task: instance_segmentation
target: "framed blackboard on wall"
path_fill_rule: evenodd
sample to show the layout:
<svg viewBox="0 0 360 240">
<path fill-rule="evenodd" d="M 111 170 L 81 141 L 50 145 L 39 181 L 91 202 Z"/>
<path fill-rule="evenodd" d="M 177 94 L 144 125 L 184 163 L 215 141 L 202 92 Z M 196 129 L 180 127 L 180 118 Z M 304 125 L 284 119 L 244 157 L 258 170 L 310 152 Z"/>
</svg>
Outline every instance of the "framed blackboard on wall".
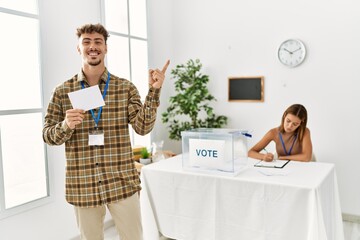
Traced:
<svg viewBox="0 0 360 240">
<path fill-rule="evenodd" d="M 229 81 L 228 86 L 229 86 L 228 97 L 228 101 L 244 101 L 259 102 L 263 102 L 264 100 L 264 77 L 262 76 L 252 76 L 250 77 L 228 77 Z"/>
</svg>

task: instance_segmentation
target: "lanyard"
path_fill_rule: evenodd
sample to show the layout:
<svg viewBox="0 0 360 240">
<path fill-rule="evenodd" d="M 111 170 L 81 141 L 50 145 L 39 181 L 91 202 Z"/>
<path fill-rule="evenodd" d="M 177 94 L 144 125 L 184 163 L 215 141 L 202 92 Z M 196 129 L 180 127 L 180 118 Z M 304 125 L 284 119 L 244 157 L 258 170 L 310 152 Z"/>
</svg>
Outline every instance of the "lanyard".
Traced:
<svg viewBox="0 0 360 240">
<path fill-rule="evenodd" d="M 286 155 L 290 155 L 293 148 L 295 142 L 297 138 L 297 134 L 295 134 L 293 142 L 289 151 L 288 153 L 285 146 L 285 144 L 282 137 L 281 132 L 279 132 L 279 136 L 283 147 L 284 152 L 285 150 Z"/>
<path fill-rule="evenodd" d="M 101 106 L 97 115 L 96 117 L 92 108 L 90 111 L 93 119 L 94 119 L 95 123 L 95 128 L 97 128 L 98 124 L 99 121 L 101 116 L 102 110 L 102 106 Z M 108 72 L 108 75 L 106 83 L 103 94 L 102 95 L 105 102 L 105 96 L 106 96 L 109 83 L 110 79 L 110 72 Z M 84 89 L 85 88 L 84 81 L 81 81 L 82 89 Z"/>
</svg>

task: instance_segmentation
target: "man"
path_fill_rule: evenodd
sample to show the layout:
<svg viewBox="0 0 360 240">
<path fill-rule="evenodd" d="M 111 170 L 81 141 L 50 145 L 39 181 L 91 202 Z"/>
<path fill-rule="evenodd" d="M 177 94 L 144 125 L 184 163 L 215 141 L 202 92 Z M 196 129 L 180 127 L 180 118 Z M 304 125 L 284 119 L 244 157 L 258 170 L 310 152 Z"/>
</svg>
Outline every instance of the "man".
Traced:
<svg viewBox="0 0 360 240">
<path fill-rule="evenodd" d="M 98 240 L 103 239 L 103 224 L 106 211 L 105 206 L 109 209 L 117 229 L 122 240 L 142 240 L 142 230 L 138 192 L 141 188 L 138 174 L 133 159 L 128 124 L 131 124 L 136 133 L 144 135 L 152 131 L 156 118 L 156 111 L 159 104 L 160 90 L 165 78 L 165 73 L 170 62 L 168 59 L 162 70 L 149 70 L 149 92 L 143 105 L 136 87 L 129 81 L 110 74 L 105 66 L 104 59 L 107 52 L 107 39 L 109 35 L 106 29 L 100 24 L 87 24 L 76 29 L 79 41 L 77 49 L 82 58 L 82 69 L 78 74 L 56 87 L 49 103 L 43 130 L 43 140 L 50 145 L 60 145 L 65 143 L 66 161 L 66 200 L 75 207 L 75 212 L 78 226 L 81 233 L 81 239 L 92 240 Z M 67 93 L 95 85 L 98 85 L 105 101 L 105 106 L 86 112 L 80 109 L 73 109 Z"/>
</svg>

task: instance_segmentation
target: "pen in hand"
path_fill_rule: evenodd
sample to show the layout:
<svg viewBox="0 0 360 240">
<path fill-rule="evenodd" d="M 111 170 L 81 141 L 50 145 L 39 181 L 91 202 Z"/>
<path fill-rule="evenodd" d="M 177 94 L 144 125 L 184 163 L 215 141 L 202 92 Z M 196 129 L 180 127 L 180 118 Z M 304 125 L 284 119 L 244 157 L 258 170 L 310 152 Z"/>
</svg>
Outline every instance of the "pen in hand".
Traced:
<svg viewBox="0 0 360 240">
<path fill-rule="evenodd" d="M 263 150 L 264 150 L 266 154 L 265 155 L 263 160 L 268 162 L 273 161 L 275 161 L 274 156 L 273 154 L 268 152 L 267 149 L 264 148 Z"/>
</svg>

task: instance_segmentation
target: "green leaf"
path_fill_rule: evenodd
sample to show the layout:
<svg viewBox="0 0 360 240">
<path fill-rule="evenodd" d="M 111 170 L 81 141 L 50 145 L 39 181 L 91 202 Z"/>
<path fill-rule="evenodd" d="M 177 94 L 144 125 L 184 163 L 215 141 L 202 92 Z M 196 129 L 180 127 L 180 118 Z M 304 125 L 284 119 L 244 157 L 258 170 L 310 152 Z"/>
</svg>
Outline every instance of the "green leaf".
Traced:
<svg viewBox="0 0 360 240">
<path fill-rule="evenodd" d="M 169 98 L 169 105 L 166 112 L 162 113 L 162 122 L 167 124 L 167 128 L 169 131 L 169 138 L 175 140 L 181 140 L 181 132 L 189 129 L 202 127 L 213 128 L 221 128 L 227 124 L 227 116 L 216 116 L 212 107 L 208 104 L 212 101 L 216 101 L 215 97 L 210 94 L 208 90 L 207 84 L 210 80 L 209 76 L 201 73 L 202 65 L 199 59 L 194 60 L 190 59 L 184 64 L 178 64 L 175 68 L 171 70 L 172 78 L 175 79 L 174 83 L 176 95 Z M 205 115 L 204 119 L 199 119 L 199 116 L 202 116 Z"/>
</svg>

